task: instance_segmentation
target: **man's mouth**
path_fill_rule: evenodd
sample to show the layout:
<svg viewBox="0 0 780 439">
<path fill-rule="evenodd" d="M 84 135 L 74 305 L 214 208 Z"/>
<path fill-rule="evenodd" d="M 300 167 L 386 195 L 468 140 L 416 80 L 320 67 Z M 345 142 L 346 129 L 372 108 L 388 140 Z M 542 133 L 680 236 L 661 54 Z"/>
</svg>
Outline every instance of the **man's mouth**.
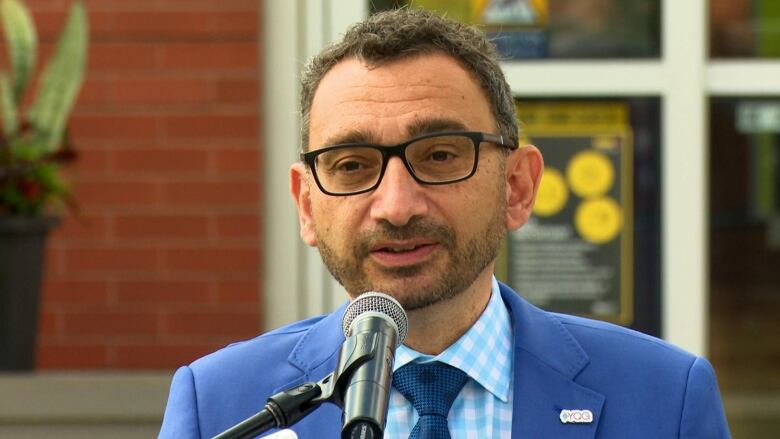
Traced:
<svg viewBox="0 0 780 439">
<path fill-rule="evenodd" d="M 382 247 L 377 250 L 378 251 L 394 253 L 401 253 L 411 251 L 429 244 L 422 244 L 420 245 L 410 245 L 402 246 L 386 247 Z"/>
<path fill-rule="evenodd" d="M 426 241 L 424 242 L 390 243 L 383 243 L 376 245 L 370 254 L 373 259 L 382 265 L 389 266 L 401 266 L 417 264 L 425 261 L 432 252 L 437 248 L 437 243 Z"/>
</svg>

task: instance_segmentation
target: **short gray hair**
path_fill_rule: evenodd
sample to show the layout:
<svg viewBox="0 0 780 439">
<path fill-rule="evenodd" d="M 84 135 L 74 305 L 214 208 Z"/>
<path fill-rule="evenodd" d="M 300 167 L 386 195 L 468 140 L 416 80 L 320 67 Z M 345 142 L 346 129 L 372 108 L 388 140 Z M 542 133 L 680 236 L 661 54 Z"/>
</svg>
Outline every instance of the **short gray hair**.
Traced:
<svg viewBox="0 0 780 439">
<path fill-rule="evenodd" d="M 301 76 L 301 139 L 304 152 L 308 150 L 311 105 L 318 85 L 327 72 L 341 60 L 354 57 L 373 66 L 410 56 L 435 52 L 441 52 L 454 58 L 476 78 L 489 103 L 499 132 L 510 144 L 517 145 L 519 136 L 516 110 L 510 87 L 506 80 L 498 62 L 496 49 L 478 29 L 421 9 L 402 8 L 378 13 L 350 27 L 341 40 L 326 47 L 308 63 Z"/>
</svg>

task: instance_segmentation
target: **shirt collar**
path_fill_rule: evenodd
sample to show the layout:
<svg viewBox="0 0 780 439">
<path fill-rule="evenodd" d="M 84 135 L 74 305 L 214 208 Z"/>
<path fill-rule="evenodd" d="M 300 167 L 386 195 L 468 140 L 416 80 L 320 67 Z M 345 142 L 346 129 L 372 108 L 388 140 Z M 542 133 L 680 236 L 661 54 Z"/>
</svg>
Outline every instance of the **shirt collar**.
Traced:
<svg viewBox="0 0 780 439">
<path fill-rule="evenodd" d="M 475 381 L 503 402 L 507 402 L 509 397 L 512 372 L 512 328 L 508 311 L 501 298 L 497 280 L 493 277 L 490 298 L 487 306 L 479 318 L 466 333 L 439 355 L 433 356 L 420 353 L 402 344 L 397 350 L 394 365 L 394 371 L 411 362 L 424 362 L 439 361 L 460 369 Z"/>
</svg>

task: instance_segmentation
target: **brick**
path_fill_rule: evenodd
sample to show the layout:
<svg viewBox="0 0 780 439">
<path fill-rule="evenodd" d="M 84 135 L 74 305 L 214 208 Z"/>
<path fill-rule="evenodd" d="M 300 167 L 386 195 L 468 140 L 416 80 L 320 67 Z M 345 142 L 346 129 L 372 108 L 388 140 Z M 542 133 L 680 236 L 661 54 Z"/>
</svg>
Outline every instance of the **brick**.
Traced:
<svg viewBox="0 0 780 439">
<path fill-rule="evenodd" d="M 142 1 L 134 0 L 86 0 L 86 5 L 89 11 L 143 11 L 156 8 L 156 0 L 150 0 Z M 161 0 L 162 4 L 169 0 Z"/>
<path fill-rule="evenodd" d="M 57 236 L 51 236 L 48 243 L 47 248 L 44 253 L 44 258 L 43 267 L 45 271 L 45 277 L 50 273 L 59 273 L 63 271 L 63 250 L 58 247 L 59 240 Z"/>
<path fill-rule="evenodd" d="M 64 10 L 69 3 L 65 0 L 25 0 L 25 4 L 33 11 L 39 11 Z"/>
<path fill-rule="evenodd" d="M 158 0 L 158 7 L 163 10 L 186 10 L 190 11 L 195 10 L 218 11 L 226 10 L 229 11 L 245 11 L 249 12 L 257 10 L 260 3 L 255 0 L 232 0 L 228 1 L 222 0 Z"/>
<path fill-rule="evenodd" d="M 116 25 L 115 17 L 119 14 L 88 8 L 89 32 L 91 42 L 97 42 L 102 41 L 111 34 Z"/>
<path fill-rule="evenodd" d="M 109 71 L 146 70 L 156 67 L 156 53 L 158 50 L 154 43 L 97 42 L 93 42 L 90 46 L 88 65 L 88 71 L 91 73 Z"/>
<path fill-rule="evenodd" d="M 39 342 L 46 338 L 57 334 L 59 327 L 58 317 L 57 313 L 49 312 L 42 310 L 39 315 L 38 330 Z"/>
<path fill-rule="evenodd" d="M 146 181 L 130 182 L 120 182 L 99 181 L 95 182 L 79 182 L 74 185 L 73 191 L 82 206 L 96 207 L 117 206 L 133 206 L 152 205 L 158 203 L 161 198 L 160 189 L 158 184 Z"/>
<path fill-rule="evenodd" d="M 217 271 L 240 272 L 252 272 L 259 271 L 259 248 L 243 248 L 215 247 L 210 247 L 167 249 L 165 252 L 166 268 L 170 270 L 193 271 Z"/>
<path fill-rule="evenodd" d="M 254 336 L 259 332 L 259 315 L 253 311 L 246 312 L 170 312 L 165 317 L 165 329 L 167 335 L 210 336 L 225 336 L 238 338 Z"/>
<path fill-rule="evenodd" d="M 258 279 L 250 280 L 221 280 L 217 282 L 217 296 L 220 303 L 243 303 L 256 305 L 260 300 L 260 283 Z"/>
<path fill-rule="evenodd" d="M 75 114 L 71 119 L 71 134 L 74 139 L 99 139 L 103 140 L 110 139 L 154 139 L 158 133 L 156 116 L 140 115 L 89 115 Z"/>
<path fill-rule="evenodd" d="M 93 148 L 81 148 L 78 144 L 78 140 L 74 139 L 75 146 L 77 157 L 75 161 L 67 166 L 68 169 L 80 175 L 89 174 L 105 174 L 108 170 L 108 154 L 105 150 Z"/>
<path fill-rule="evenodd" d="M 186 69 L 222 70 L 229 69 L 250 69 L 254 70 L 258 68 L 258 45 L 254 42 L 210 42 L 206 43 L 177 43 L 165 44 L 160 47 L 162 59 L 162 68 Z"/>
<path fill-rule="evenodd" d="M 90 336 L 99 335 L 103 337 L 124 336 L 155 335 L 158 330 L 158 318 L 156 314 L 147 312 L 121 311 L 114 311 L 107 310 L 100 312 L 63 313 L 64 331 L 71 336 Z"/>
<path fill-rule="evenodd" d="M 65 250 L 65 269 L 69 271 L 123 272 L 132 271 L 152 271 L 158 268 L 159 264 L 156 248 L 98 247 L 74 247 Z"/>
<path fill-rule="evenodd" d="M 106 345 L 93 344 L 65 345 L 39 344 L 37 355 L 36 367 L 39 369 L 94 369 L 107 367 L 108 349 Z"/>
<path fill-rule="evenodd" d="M 190 138 L 215 138 L 224 139 L 247 138 L 257 139 L 258 135 L 258 119 L 255 114 L 241 115 L 209 114 L 211 115 L 179 116 L 173 116 L 165 117 L 162 122 L 165 132 L 169 137 Z"/>
<path fill-rule="evenodd" d="M 257 80 L 253 79 L 237 80 L 221 80 L 216 83 L 216 99 L 218 102 L 238 104 L 240 103 L 249 104 L 256 104 L 259 100 L 259 85 Z"/>
<path fill-rule="evenodd" d="M 88 239 L 92 240 L 101 239 L 106 239 L 108 235 L 108 225 L 107 218 L 103 215 L 83 212 L 75 215 L 64 215 L 62 219 L 62 225 L 53 232 L 65 242 L 78 239 Z"/>
<path fill-rule="evenodd" d="M 114 367 L 134 369 L 174 369 L 191 362 L 207 354 L 216 350 L 224 344 L 217 343 L 183 344 L 178 343 L 174 344 L 148 344 L 144 345 L 140 344 L 129 345 L 121 344 L 114 346 L 116 353 L 116 363 Z"/>
<path fill-rule="evenodd" d="M 140 78 L 136 79 L 116 79 L 115 101 L 120 104 L 133 104 L 176 105 L 206 103 L 212 100 L 211 86 L 209 81 L 202 79 L 190 79 L 172 78 L 168 79 L 148 78 Z"/>
<path fill-rule="evenodd" d="M 145 239 L 186 238 L 206 238 L 208 233 L 208 221 L 205 215 L 158 215 L 120 215 L 115 218 L 114 226 L 115 236 L 119 238 Z"/>
<path fill-rule="evenodd" d="M 87 77 L 80 91 L 78 98 L 78 102 L 79 106 L 104 103 L 109 102 L 113 99 L 113 81 L 105 79 L 98 79 Z"/>
<path fill-rule="evenodd" d="M 150 303 L 159 305 L 176 304 L 207 303 L 211 301 L 210 285 L 208 281 L 155 280 L 129 280 L 117 282 L 117 303 Z"/>
<path fill-rule="evenodd" d="M 260 149 L 224 149 L 214 152 L 215 158 L 215 166 L 218 172 L 242 172 L 257 173 L 260 167 L 259 160 Z"/>
<path fill-rule="evenodd" d="M 215 32 L 224 35 L 229 35 L 235 38 L 242 38 L 248 40 L 257 40 L 259 33 L 259 23 L 260 19 L 256 11 L 241 11 L 239 12 L 227 12 L 217 13 L 213 15 L 214 21 L 214 28 Z"/>
<path fill-rule="evenodd" d="M 211 14 L 203 11 L 198 12 L 186 11 L 123 11 L 118 13 L 104 15 L 112 15 L 111 20 L 110 34 L 114 37 L 123 37 L 127 39 L 138 38 L 170 38 L 183 39 L 203 37 L 213 34 Z"/>
<path fill-rule="evenodd" d="M 147 173 L 151 172 L 162 173 L 187 172 L 203 173 L 207 172 L 207 152 L 203 149 L 151 149 L 143 150 L 136 148 L 124 148 L 112 150 L 112 170 L 118 172 Z"/>
<path fill-rule="evenodd" d="M 97 280 L 93 281 L 81 280 L 51 279 L 44 282 L 43 291 L 43 296 L 45 304 L 99 304 L 104 305 L 108 303 L 109 295 L 108 290 L 109 286 L 107 281 Z"/>
<path fill-rule="evenodd" d="M 250 181 L 212 181 L 206 182 L 200 181 L 167 183 L 164 188 L 164 201 L 168 204 L 202 206 L 253 206 L 258 204 L 260 195 L 258 182 Z"/>
<path fill-rule="evenodd" d="M 49 42 L 56 41 L 57 36 L 60 34 L 64 26 L 65 22 L 66 13 L 70 6 L 64 6 L 55 10 L 42 11 L 31 8 L 33 19 L 40 42 Z"/>
<path fill-rule="evenodd" d="M 253 214 L 241 214 L 229 215 L 219 215 L 216 220 L 217 237 L 222 238 L 249 238 L 258 237 L 260 233 L 260 224 L 259 215 Z"/>
</svg>

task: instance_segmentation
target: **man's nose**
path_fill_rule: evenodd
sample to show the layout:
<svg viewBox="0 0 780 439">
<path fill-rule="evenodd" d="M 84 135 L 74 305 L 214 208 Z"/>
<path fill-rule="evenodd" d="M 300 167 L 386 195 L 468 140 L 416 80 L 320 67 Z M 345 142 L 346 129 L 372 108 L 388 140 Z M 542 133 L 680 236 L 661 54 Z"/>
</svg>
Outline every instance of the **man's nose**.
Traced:
<svg viewBox="0 0 780 439">
<path fill-rule="evenodd" d="M 374 221 L 385 220 L 396 226 L 406 225 L 413 217 L 426 215 L 428 210 L 428 204 L 423 192 L 423 188 L 413 177 L 403 163 L 398 157 L 394 157 L 389 160 L 382 180 L 372 195 L 373 201 L 370 214 Z"/>
</svg>

